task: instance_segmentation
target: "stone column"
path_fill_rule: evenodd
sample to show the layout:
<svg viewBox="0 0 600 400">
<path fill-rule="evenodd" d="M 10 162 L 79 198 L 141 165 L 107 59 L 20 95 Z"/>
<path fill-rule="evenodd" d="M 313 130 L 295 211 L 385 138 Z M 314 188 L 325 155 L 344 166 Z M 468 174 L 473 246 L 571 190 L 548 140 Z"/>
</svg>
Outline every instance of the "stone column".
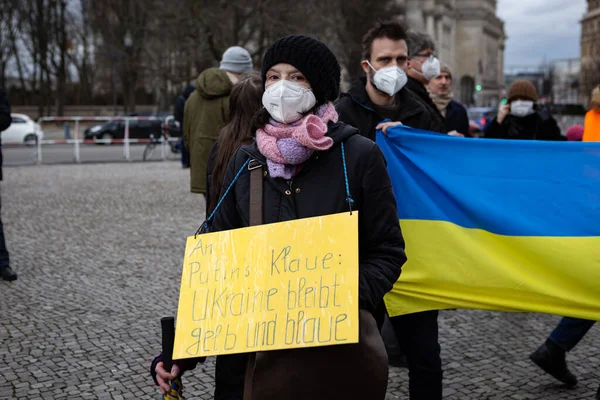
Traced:
<svg viewBox="0 0 600 400">
<path fill-rule="evenodd" d="M 435 23 L 434 16 L 431 14 L 427 14 L 426 17 L 426 30 L 429 35 L 433 38 L 435 38 Z"/>
</svg>

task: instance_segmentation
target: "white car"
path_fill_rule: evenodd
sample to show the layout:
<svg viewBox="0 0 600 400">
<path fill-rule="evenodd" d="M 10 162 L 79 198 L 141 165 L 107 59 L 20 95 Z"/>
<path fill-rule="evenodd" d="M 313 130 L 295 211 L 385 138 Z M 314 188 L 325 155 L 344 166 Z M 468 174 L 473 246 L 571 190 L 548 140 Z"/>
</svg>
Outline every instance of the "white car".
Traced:
<svg viewBox="0 0 600 400">
<path fill-rule="evenodd" d="M 1 132 L 0 136 L 2 144 L 9 143 L 22 143 L 31 145 L 36 144 L 38 140 L 43 140 L 44 134 L 39 124 L 26 115 L 22 114 L 11 114 L 12 122 L 8 129 Z"/>
</svg>

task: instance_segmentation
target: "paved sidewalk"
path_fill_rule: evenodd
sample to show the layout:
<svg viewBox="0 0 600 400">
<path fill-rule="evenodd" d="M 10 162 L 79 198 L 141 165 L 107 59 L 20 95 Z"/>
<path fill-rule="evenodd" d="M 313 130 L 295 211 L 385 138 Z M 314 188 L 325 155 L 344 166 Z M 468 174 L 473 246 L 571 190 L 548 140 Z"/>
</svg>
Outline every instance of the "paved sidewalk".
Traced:
<svg viewBox="0 0 600 400">
<path fill-rule="evenodd" d="M 175 162 L 162 163 L 114 164 L 5 168 L 5 181 L 1 184 L 2 214 L 12 264 L 20 278 L 13 283 L 0 282 L 0 399 L 149 399 L 160 398 L 148 375 L 149 362 L 160 349 L 160 317 L 176 313 L 182 256 L 186 235 L 192 234 L 203 219 L 204 202 L 201 196 L 190 194 L 188 173 Z M 570 366 L 581 382 L 577 387 L 568 390 L 532 365 L 527 357 L 545 338 L 560 318 L 554 316 L 457 310 L 441 312 L 440 333 L 445 373 L 444 389 L 445 399 L 593 399 L 600 382 L 600 326 L 595 326 L 568 358 Z M 212 399 L 214 365 L 212 359 L 184 377 L 188 399 Z M 407 399 L 407 370 L 391 368 L 388 394 L 390 399 Z"/>
</svg>

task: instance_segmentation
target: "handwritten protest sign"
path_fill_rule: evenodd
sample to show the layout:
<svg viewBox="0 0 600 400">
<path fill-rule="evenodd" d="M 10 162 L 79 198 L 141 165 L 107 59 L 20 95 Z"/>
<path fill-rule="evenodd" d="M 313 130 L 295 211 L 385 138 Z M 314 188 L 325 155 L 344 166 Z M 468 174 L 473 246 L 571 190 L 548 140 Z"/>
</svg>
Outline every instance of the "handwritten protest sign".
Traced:
<svg viewBox="0 0 600 400">
<path fill-rule="evenodd" d="M 353 212 L 298 220 L 188 237 L 186 245 L 177 318 L 173 358 L 178 359 L 214 355 L 354 343 L 358 342 L 358 212 Z"/>
</svg>

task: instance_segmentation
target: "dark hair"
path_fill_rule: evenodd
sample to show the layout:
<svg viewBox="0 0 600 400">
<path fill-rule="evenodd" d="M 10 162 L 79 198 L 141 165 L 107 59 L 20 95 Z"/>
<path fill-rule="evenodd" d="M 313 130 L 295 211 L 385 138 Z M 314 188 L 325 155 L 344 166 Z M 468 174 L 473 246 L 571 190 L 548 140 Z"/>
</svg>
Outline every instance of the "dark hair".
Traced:
<svg viewBox="0 0 600 400">
<path fill-rule="evenodd" d="M 435 51 L 435 44 L 432 38 L 428 34 L 421 32 L 412 31 L 408 33 L 407 43 L 408 49 L 408 54 L 410 58 L 422 51 L 426 49 L 430 49 Z"/>
<path fill-rule="evenodd" d="M 208 212 L 212 212 L 218 201 L 227 168 L 233 154 L 240 146 L 252 143 L 255 135 L 255 129 L 252 128 L 252 122 L 257 110 L 262 106 L 262 96 L 263 90 L 261 77 L 258 73 L 254 72 L 242 76 L 239 82 L 233 86 L 229 100 L 229 108 L 230 122 L 221 129 L 218 141 L 218 152 L 212 176 L 212 189 L 210 193 Z"/>
<path fill-rule="evenodd" d="M 365 60 L 370 60 L 373 41 L 380 38 L 387 38 L 393 40 L 407 40 L 407 31 L 404 25 L 398 21 L 392 20 L 384 21 L 378 20 L 374 26 L 363 36 L 362 43 L 362 58 Z"/>
</svg>

